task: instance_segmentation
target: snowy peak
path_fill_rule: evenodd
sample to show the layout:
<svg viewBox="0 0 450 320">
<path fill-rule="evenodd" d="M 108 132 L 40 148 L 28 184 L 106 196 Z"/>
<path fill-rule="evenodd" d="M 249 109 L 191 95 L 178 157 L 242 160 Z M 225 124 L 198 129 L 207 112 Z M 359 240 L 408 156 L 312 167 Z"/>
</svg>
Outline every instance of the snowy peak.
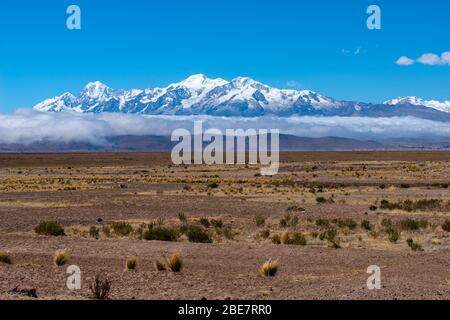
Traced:
<svg viewBox="0 0 450 320">
<path fill-rule="evenodd" d="M 386 101 L 384 104 L 387 105 L 395 106 L 400 105 L 405 105 L 422 106 L 435 109 L 439 111 L 448 112 L 450 112 L 450 101 L 446 101 L 442 102 L 434 100 L 426 100 L 413 96 L 409 96 L 407 97 L 399 98 Z"/>
<path fill-rule="evenodd" d="M 107 97 L 113 93 L 113 89 L 112 89 L 99 81 L 95 81 L 95 82 L 88 83 L 84 88 L 80 94 L 80 97 L 84 98 L 93 99 L 99 99 L 99 100 L 103 99 Z"/>
</svg>

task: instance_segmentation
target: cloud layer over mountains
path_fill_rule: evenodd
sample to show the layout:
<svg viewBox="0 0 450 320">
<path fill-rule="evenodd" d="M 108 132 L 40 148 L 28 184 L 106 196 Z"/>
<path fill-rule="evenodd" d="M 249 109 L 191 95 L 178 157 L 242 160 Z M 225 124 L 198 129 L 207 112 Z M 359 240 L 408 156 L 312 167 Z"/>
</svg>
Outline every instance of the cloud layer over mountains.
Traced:
<svg viewBox="0 0 450 320">
<path fill-rule="evenodd" d="M 379 140 L 393 138 L 423 138 L 450 137 L 450 123 L 440 122 L 409 117 L 374 118 L 362 117 L 317 117 L 313 116 L 281 118 L 275 117 L 262 117 L 254 118 L 232 117 L 194 116 L 151 116 L 132 114 L 111 113 L 89 114 L 83 114 L 71 112 L 51 113 L 44 113 L 22 108 L 13 114 L 0 114 L 0 143 L 10 144 L 15 143 L 27 144 L 35 142 L 47 141 L 52 142 L 86 142 L 96 145 L 104 145 L 107 137 L 126 135 L 159 135 L 170 136 L 173 130 L 179 128 L 185 128 L 193 132 L 193 120 L 203 120 L 205 129 L 209 128 L 228 129 L 247 128 L 262 129 L 280 129 L 281 133 L 305 137 L 321 137 L 334 136 L 357 139 L 368 139 Z"/>
</svg>

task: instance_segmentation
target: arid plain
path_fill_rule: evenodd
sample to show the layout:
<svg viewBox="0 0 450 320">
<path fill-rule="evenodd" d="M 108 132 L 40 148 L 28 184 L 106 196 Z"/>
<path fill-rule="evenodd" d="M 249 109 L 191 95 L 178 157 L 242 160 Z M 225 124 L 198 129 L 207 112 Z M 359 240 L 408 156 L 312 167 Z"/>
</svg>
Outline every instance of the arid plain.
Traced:
<svg viewBox="0 0 450 320">
<path fill-rule="evenodd" d="M 290 152 L 281 154 L 280 174 L 272 177 L 260 176 L 259 166 L 173 166 L 168 153 L 66 154 L 0 154 L 0 285 L 0 299 L 72 299 L 93 299 L 91 285 L 97 274 L 110 281 L 110 299 L 445 299 L 450 300 L 450 152 Z M 81 289 L 71 291 L 66 287 L 68 265 L 77 265 L 81 270 Z M 367 289 L 367 268 L 373 264 L 381 268 L 381 290 Z M 176 251 L 182 258 L 181 272 L 172 272 L 165 260 Z M 270 259 L 279 265 L 274 277 L 261 275 L 260 267 Z M 64 251 L 64 259 L 56 265 L 53 257 L 57 251 Z M 160 261 L 166 270 L 156 270 L 155 261 Z"/>
</svg>

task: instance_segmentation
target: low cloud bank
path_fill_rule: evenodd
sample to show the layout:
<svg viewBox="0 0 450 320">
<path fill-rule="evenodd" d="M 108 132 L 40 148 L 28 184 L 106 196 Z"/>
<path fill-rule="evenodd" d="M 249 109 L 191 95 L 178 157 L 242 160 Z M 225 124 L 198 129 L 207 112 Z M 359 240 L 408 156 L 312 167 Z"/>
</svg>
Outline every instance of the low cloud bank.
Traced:
<svg viewBox="0 0 450 320">
<path fill-rule="evenodd" d="M 204 120 L 204 128 L 233 129 L 239 128 L 272 129 L 280 129 L 281 134 L 290 134 L 305 137 L 319 137 L 334 136 L 357 139 L 368 139 L 379 140 L 393 138 L 420 138 L 424 139 L 439 138 L 450 138 L 450 123 L 440 122 L 409 117 L 381 118 L 346 117 L 300 117 L 280 118 L 272 117 L 250 118 L 234 118 L 199 116 L 149 116 L 114 113 L 93 114 L 61 113 L 42 113 L 27 109 L 23 109 L 11 114 L 0 114 L 0 143 L 10 144 L 14 143 L 27 144 L 44 141 L 55 142 L 88 142 L 94 145 L 105 145 L 108 137 L 123 135 L 162 135 L 169 136 L 175 128 L 186 128 L 192 132 L 194 120 Z"/>
</svg>

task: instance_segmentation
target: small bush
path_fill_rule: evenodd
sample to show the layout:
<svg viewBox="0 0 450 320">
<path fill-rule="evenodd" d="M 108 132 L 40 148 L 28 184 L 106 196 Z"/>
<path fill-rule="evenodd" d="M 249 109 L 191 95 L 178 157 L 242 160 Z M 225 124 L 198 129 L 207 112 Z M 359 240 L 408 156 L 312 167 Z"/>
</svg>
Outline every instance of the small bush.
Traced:
<svg viewBox="0 0 450 320">
<path fill-rule="evenodd" d="M 266 218 L 260 215 L 257 215 L 255 218 L 255 223 L 257 227 L 261 227 L 265 225 L 266 221 Z"/>
<path fill-rule="evenodd" d="M 100 230 L 100 229 L 94 226 L 91 226 L 89 230 L 89 235 L 93 238 L 99 239 L 97 238 L 99 238 Z"/>
<path fill-rule="evenodd" d="M 317 196 L 316 201 L 318 204 L 323 204 L 327 202 L 327 199 L 323 197 L 318 197 Z"/>
<path fill-rule="evenodd" d="M 199 223 L 206 228 L 209 228 L 210 226 L 211 225 L 209 220 L 208 219 L 208 218 L 203 217 L 199 219 Z"/>
<path fill-rule="evenodd" d="M 330 227 L 330 223 L 329 220 L 325 219 L 320 219 L 316 220 L 316 226 L 318 226 L 320 228 L 328 228 Z"/>
<path fill-rule="evenodd" d="M 212 241 L 211 237 L 209 233 L 209 232 L 198 226 L 190 226 L 187 231 L 186 236 L 187 236 L 189 241 L 191 242 L 200 243 L 211 243 Z"/>
<path fill-rule="evenodd" d="M 281 244 L 281 236 L 278 234 L 274 234 L 272 237 L 272 242 L 275 244 Z"/>
<path fill-rule="evenodd" d="M 228 226 L 221 229 L 216 229 L 216 233 L 220 236 L 221 235 L 225 237 L 226 239 L 233 240 L 235 235 L 235 233 L 232 229 L 232 228 Z"/>
<path fill-rule="evenodd" d="M 6 252 L 2 251 L 0 251 L 0 263 L 11 264 L 11 260 L 9 256 Z"/>
<path fill-rule="evenodd" d="M 135 270 L 137 267 L 137 258 L 133 257 L 132 258 L 128 258 L 126 261 L 125 266 L 126 270 Z"/>
<path fill-rule="evenodd" d="M 169 269 L 173 272 L 180 272 L 182 268 L 183 263 L 182 258 L 178 253 L 174 253 L 168 258 L 167 263 L 167 265 Z"/>
<path fill-rule="evenodd" d="M 388 236 L 389 241 L 393 243 L 396 243 L 398 240 L 400 236 L 400 234 L 396 229 L 391 226 L 390 226 L 386 228 L 385 231 Z"/>
<path fill-rule="evenodd" d="M 219 229 L 223 227 L 223 225 L 224 225 L 222 220 L 220 219 L 211 219 L 210 221 L 211 225 L 215 228 L 218 228 Z"/>
<path fill-rule="evenodd" d="M 415 231 L 420 229 L 421 228 L 425 228 L 428 226 L 428 222 L 425 220 L 420 220 L 420 221 L 412 219 L 404 219 L 399 222 L 399 224 L 402 230 L 406 230 Z"/>
<path fill-rule="evenodd" d="M 260 274 L 265 277 L 274 277 L 278 271 L 279 265 L 278 261 L 274 261 L 270 259 L 263 264 L 260 269 Z"/>
<path fill-rule="evenodd" d="M 111 288 L 111 284 L 107 277 L 99 274 L 98 273 L 95 277 L 93 284 L 92 282 L 89 287 L 95 299 L 104 300 L 110 299 L 109 298 L 109 296 Z"/>
<path fill-rule="evenodd" d="M 111 226 L 114 232 L 117 236 L 128 236 L 133 230 L 132 225 L 126 222 L 114 222 Z"/>
<path fill-rule="evenodd" d="M 57 266 L 62 266 L 67 263 L 68 259 L 68 257 L 65 251 L 61 250 L 59 250 L 55 252 L 53 259 L 54 264 Z"/>
<path fill-rule="evenodd" d="M 286 214 L 281 220 L 280 218 L 280 224 L 279 222 L 280 227 L 284 228 L 291 227 L 295 227 L 297 226 L 299 221 L 298 217 L 290 214 Z"/>
<path fill-rule="evenodd" d="M 298 245 L 305 246 L 307 243 L 305 236 L 303 234 L 296 232 L 298 233 L 293 233 L 292 236 L 288 235 L 287 241 L 282 243 L 292 245 Z"/>
<path fill-rule="evenodd" d="M 156 270 L 159 271 L 165 271 L 166 269 L 166 267 L 164 263 L 159 260 L 156 260 L 154 264 Z"/>
<path fill-rule="evenodd" d="M 408 245 L 411 249 L 413 251 L 424 251 L 421 245 L 413 241 L 414 240 L 410 238 L 406 240 L 406 241 Z"/>
<path fill-rule="evenodd" d="M 375 211 L 379 208 L 377 206 L 373 205 L 372 205 L 368 208 L 372 211 Z"/>
<path fill-rule="evenodd" d="M 43 221 L 39 223 L 39 224 L 34 230 L 36 234 L 50 236 L 65 236 L 65 232 L 63 227 L 61 225 L 54 221 Z"/>
<path fill-rule="evenodd" d="M 442 229 L 445 231 L 450 232 L 450 220 L 446 220 L 442 225 Z"/>
<path fill-rule="evenodd" d="M 363 220 L 361 223 L 361 227 L 367 231 L 371 231 L 372 229 L 372 227 L 369 221 L 367 220 Z"/>
<path fill-rule="evenodd" d="M 346 219 L 338 219 L 336 223 L 337 223 L 338 227 L 342 228 L 346 227 L 350 229 L 351 230 L 355 229 L 357 227 L 357 223 L 353 219 L 349 219 L 350 218 Z"/>
<path fill-rule="evenodd" d="M 168 241 L 177 241 L 180 235 L 177 229 L 153 224 L 149 224 L 148 226 L 148 230 L 146 230 L 143 234 L 143 239 L 147 240 Z"/>
<path fill-rule="evenodd" d="M 381 223 L 382 226 L 386 228 L 392 227 L 393 226 L 392 221 L 393 220 L 389 219 L 384 218 Z"/>
<path fill-rule="evenodd" d="M 215 189 L 219 188 L 219 183 L 217 182 L 212 182 L 208 183 L 207 187 L 210 189 Z"/>
<path fill-rule="evenodd" d="M 179 213 L 178 216 L 179 221 L 182 223 L 187 223 L 187 218 L 185 214 L 183 213 Z"/>
</svg>

